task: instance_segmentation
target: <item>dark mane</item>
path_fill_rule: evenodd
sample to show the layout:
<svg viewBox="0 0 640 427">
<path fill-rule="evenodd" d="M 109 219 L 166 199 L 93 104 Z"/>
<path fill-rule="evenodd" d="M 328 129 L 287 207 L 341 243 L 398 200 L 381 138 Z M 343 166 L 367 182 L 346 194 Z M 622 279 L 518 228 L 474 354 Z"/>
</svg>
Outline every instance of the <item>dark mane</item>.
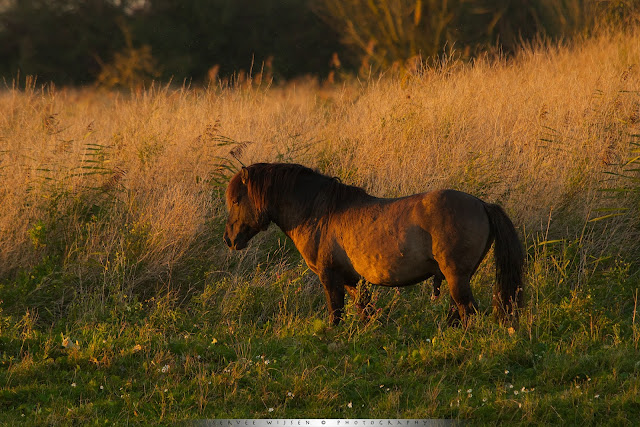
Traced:
<svg viewBox="0 0 640 427">
<path fill-rule="evenodd" d="M 307 167 L 298 164 L 278 163 L 257 163 L 247 167 L 249 175 L 248 184 L 248 192 L 257 210 L 264 212 L 270 204 L 280 204 L 285 196 L 289 201 L 293 197 L 299 208 L 302 212 L 313 212 L 317 214 L 329 214 L 340 209 L 344 202 L 368 195 L 364 189 L 342 183 L 338 178 L 324 175 Z"/>
</svg>

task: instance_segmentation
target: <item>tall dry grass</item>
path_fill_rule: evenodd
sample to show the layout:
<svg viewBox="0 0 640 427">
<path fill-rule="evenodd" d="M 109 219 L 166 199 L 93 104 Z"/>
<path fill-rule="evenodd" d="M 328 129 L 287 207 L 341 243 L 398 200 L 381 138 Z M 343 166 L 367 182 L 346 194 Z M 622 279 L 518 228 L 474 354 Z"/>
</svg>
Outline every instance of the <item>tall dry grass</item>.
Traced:
<svg viewBox="0 0 640 427">
<path fill-rule="evenodd" d="M 364 187 L 375 195 L 390 197 L 451 186 L 503 205 L 525 233 L 546 233 L 550 224 L 559 239 L 579 232 L 598 209 L 622 201 L 602 198 L 601 188 L 621 186 L 619 179 L 603 172 L 619 171 L 640 128 L 640 33 L 625 34 L 609 34 L 569 47 L 544 46 L 528 49 L 512 60 L 480 59 L 469 65 L 445 60 L 438 67 L 324 88 L 310 82 L 290 84 L 284 87 L 185 89 L 157 87 L 129 94 L 57 88 L 30 83 L 24 88 L 6 88 L 0 94 L 0 281 L 52 259 L 67 272 L 56 280 L 72 281 L 78 289 L 98 283 L 120 286 L 170 284 L 178 279 L 188 282 L 195 266 L 205 264 L 209 272 L 224 275 L 234 263 L 223 246 L 220 235 L 225 214 L 221 196 L 224 188 L 215 182 L 217 167 L 235 145 L 221 145 L 222 135 L 240 143 L 239 158 L 246 164 L 258 161 L 296 161 Z"/>
</svg>

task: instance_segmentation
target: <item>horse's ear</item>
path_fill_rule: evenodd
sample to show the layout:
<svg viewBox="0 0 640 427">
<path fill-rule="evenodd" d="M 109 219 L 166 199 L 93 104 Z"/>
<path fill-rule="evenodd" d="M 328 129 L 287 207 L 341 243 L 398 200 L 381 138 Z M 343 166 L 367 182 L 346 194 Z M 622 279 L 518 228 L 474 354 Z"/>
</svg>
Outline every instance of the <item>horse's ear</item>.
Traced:
<svg viewBox="0 0 640 427">
<path fill-rule="evenodd" d="M 241 180 L 244 185 L 246 185 L 248 181 L 249 176 L 249 172 L 247 168 L 243 166 L 240 172 Z"/>
</svg>

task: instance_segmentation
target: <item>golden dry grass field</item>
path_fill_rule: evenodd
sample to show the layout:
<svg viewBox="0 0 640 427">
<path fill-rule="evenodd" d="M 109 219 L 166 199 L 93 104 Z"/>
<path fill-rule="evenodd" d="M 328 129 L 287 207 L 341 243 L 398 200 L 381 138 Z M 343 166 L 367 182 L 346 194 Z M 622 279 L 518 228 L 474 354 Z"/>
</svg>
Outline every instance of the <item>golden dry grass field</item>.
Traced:
<svg viewBox="0 0 640 427">
<path fill-rule="evenodd" d="M 206 88 L 153 87 L 133 93 L 57 88 L 32 82 L 0 90 L 0 422 L 58 423 L 99 421 L 156 423 L 208 417 L 393 417 L 460 418 L 480 423 L 633 422 L 639 415 L 640 359 L 637 311 L 639 196 L 637 160 L 640 138 L 640 33 L 610 33 L 571 45 L 528 48 L 512 59 L 480 59 L 470 64 L 445 59 L 436 67 L 325 86 L 307 80 L 276 87 L 242 85 Z M 232 254 L 222 242 L 225 180 L 241 162 L 278 161 L 301 163 L 387 198 L 442 188 L 456 188 L 504 206 L 520 233 L 528 253 L 526 309 L 520 329 L 511 335 L 487 317 L 467 331 L 445 328 L 446 304 L 429 302 L 429 286 L 374 291 L 383 313 L 367 325 L 350 316 L 344 326 L 327 329 L 322 290 L 288 241 L 275 227 L 255 239 L 248 250 Z M 493 261 L 484 263 L 472 284 L 483 308 L 489 307 Z"/>
</svg>

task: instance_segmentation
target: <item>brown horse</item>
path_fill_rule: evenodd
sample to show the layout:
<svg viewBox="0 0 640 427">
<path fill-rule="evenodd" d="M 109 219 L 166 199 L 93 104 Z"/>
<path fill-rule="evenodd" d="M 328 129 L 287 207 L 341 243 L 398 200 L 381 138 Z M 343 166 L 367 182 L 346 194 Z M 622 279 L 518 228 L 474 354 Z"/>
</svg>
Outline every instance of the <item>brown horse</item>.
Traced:
<svg viewBox="0 0 640 427">
<path fill-rule="evenodd" d="M 522 305 L 522 279 L 524 253 L 513 224 L 499 205 L 485 203 L 472 195 L 452 190 L 441 190 L 393 199 L 377 198 L 368 194 L 361 188 L 343 184 L 338 179 L 323 175 L 301 165 L 257 163 L 241 169 L 230 181 L 225 195 L 229 214 L 223 239 L 231 249 L 244 249 L 252 237 L 275 222 L 292 240 L 311 270 L 317 274 L 325 289 L 331 322 L 338 325 L 343 315 L 345 290 L 354 298 L 361 313 L 366 314 L 368 295 L 358 295 L 356 284 L 362 278 L 373 284 L 388 286 L 403 286 L 415 284 L 434 275 L 434 295 L 439 294 L 440 281 L 446 277 L 451 297 L 451 308 L 448 319 L 450 324 L 464 323 L 478 310 L 470 286 L 470 279 L 495 240 L 496 279 L 493 301 L 494 309 L 501 320 L 517 319 L 518 310 Z"/>
</svg>

